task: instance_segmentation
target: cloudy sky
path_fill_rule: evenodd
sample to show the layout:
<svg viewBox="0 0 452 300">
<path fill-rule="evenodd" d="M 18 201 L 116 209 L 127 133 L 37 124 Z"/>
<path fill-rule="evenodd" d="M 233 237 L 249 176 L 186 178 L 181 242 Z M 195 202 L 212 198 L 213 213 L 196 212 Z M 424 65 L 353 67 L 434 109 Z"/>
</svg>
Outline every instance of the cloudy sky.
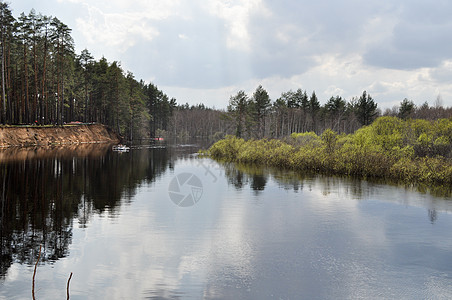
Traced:
<svg viewBox="0 0 452 300">
<path fill-rule="evenodd" d="M 226 108 L 230 96 L 243 89 L 250 95 L 260 83 L 275 101 L 283 92 L 300 88 L 310 93 L 315 90 L 322 103 L 337 95 L 350 99 L 366 90 L 378 103 L 381 108 L 392 107 L 407 98 L 420 105 L 426 101 L 432 106 L 440 98 L 443 105 L 452 106 L 452 2 L 447 0 L 432 1 L 428 0 L 353 0 L 331 1 L 283 0 L 279 1 L 259 0 L 49 0 L 18 0 L 9 2 L 15 17 L 33 8 L 42 14 L 56 16 L 71 28 L 77 53 L 86 48 L 98 59 L 104 56 L 110 61 L 120 61 L 123 69 L 130 71 L 139 79 L 154 83 L 171 97 L 175 97 L 179 103 L 202 103 L 219 108 Z"/>
</svg>

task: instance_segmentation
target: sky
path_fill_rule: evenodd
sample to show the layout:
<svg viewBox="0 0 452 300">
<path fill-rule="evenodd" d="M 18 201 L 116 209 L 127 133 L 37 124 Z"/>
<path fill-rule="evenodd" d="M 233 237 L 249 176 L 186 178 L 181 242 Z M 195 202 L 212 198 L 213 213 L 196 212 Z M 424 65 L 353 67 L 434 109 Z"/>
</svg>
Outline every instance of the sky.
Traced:
<svg viewBox="0 0 452 300">
<path fill-rule="evenodd" d="M 315 91 L 322 105 L 332 96 L 340 96 L 348 100 L 361 95 L 365 89 L 382 109 L 392 108 L 406 98 L 421 106 L 426 101 L 431 105 L 452 106 L 452 1 L 444 0 L 365 0 L 317 1 L 295 0 L 208 0 L 16 0 L 8 2 L 16 18 L 24 11 L 27 15 L 32 8 L 45 15 L 55 16 L 71 28 L 77 54 L 87 48 L 97 60 L 104 56 L 109 62 L 118 61 L 124 70 L 132 72 L 137 80 L 154 83 L 170 97 L 176 98 L 178 103 L 203 103 L 210 107 L 225 109 L 231 96 L 243 89 L 250 97 L 259 84 L 265 88 L 273 101 L 289 90 L 305 89 L 309 95 Z"/>
</svg>

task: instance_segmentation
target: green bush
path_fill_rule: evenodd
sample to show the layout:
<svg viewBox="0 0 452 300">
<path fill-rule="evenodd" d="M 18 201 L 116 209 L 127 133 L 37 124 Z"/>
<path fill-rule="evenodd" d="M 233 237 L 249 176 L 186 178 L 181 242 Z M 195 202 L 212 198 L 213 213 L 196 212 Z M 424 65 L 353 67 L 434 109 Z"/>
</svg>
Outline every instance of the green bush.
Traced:
<svg viewBox="0 0 452 300">
<path fill-rule="evenodd" d="M 228 161 L 232 161 L 236 160 L 238 154 L 241 146 L 246 142 L 243 139 L 228 135 L 226 138 L 215 143 L 209 148 L 209 153 L 213 158 L 218 159 L 223 159 Z"/>
<path fill-rule="evenodd" d="M 302 133 L 292 133 L 291 136 L 293 140 L 292 142 L 295 146 L 302 147 L 308 145 L 319 145 L 320 143 L 320 137 L 314 132 L 306 132 Z"/>
<path fill-rule="evenodd" d="M 395 117 L 380 117 L 373 124 L 361 128 L 353 134 L 345 135 L 339 135 L 330 129 L 325 130 L 319 137 L 314 132 L 298 133 L 293 133 L 287 142 L 279 140 L 245 140 L 230 136 L 214 144 L 208 151 L 212 158 L 243 163 L 249 163 L 301 170 L 366 177 L 391 178 L 411 182 L 434 183 L 452 183 L 452 161 L 450 157 L 452 150 L 452 121 L 444 119 L 433 122 L 422 120 L 410 120 L 404 121 Z"/>
</svg>

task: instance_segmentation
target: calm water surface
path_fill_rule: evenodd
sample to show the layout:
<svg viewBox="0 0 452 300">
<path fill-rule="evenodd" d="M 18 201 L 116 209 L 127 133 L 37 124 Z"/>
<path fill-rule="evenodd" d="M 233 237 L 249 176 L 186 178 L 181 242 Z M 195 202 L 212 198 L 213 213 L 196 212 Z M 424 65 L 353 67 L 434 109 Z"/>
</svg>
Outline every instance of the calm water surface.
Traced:
<svg viewBox="0 0 452 300">
<path fill-rule="evenodd" d="M 177 147 L 142 147 L 126 153 L 117 153 L 101 146 L 61 151 L 49 149 L 15 153 L 0 152 L 1 232 L 0 299 L 31 299 L 32 274 L 41 244 L 43 249 L 36 276 L 36 299 L 65 299 L 68 274 L 73 273 L 70 285 L 70 299 L 356 299 L 452 299 L 452 200 L 404 188 L 355 180 L 321 176 L 312 177 L 263 169 L 221 164 L 189 155 L 197 150 L 195 146 L 181 145 Z"/>
</svg>

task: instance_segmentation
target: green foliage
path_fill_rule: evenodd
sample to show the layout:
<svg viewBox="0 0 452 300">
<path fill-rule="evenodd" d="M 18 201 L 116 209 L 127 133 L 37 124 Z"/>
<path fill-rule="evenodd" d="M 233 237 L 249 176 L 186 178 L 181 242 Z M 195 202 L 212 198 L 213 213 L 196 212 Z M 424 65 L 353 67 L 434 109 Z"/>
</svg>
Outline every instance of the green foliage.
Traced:
<svg viewBox="0 0 452 300">
<path fill-rule="evenodd" d="M 215 143 L 209 148 L 209 152 L 212 157 L 218 159 L 222 159 L 228 161 L 235 161 L 239 152 L 240 148 L 245 142 L 243 139 L 234 136 L 228 135 L 226 138 Z"/>
<path fill-rule="evenodd" d="M 328 153 L 332 153 L 335 149 L 337 137 L 337 133 L 331 130 L 332 129 L 327 129 L 322 133 L 321 138 L 321 139 L 324 143 L 326 148 L 326 150 Z"/>
<path fill-rule="evenodd" d="M 374 101 L 371 96 L 364 91 L 362 95 L 360 97 L 356 105 L 356 109 L 355 113 L 359 121 L 363 126 L 371 124 L 377 115 L 377 105 Z"/>
<path fill-rule="evenodd" d="M 253 95 L 252 100 L 252 115 L 254 119 L 257 124 L 257 132 L 259 137 L 263 137 L 265 133 L 264 123 L 266 114 L 267 114 L 271 104 L 270 98 L 267 91 L 260 85 L 259 85 Z"/>
<path fill-rule="evenodd" d="M 415 106 L 414 102 L 409 100 L 406 98 L 401 102 L 398 113 L 398 117 L 402 119 L 406 119 L 411 116 L 414 112 L 416 106 Z"/>
<path fill-rule="evenodd" d="M 236 131 L 235 135 L 240 138 L 244 132 L 244 128 L 246 125 L 248 119 L 249 121 L 250 115 L 249 109 L 250 103 L 248 97 L 244 91 L 240 90 L 235 96 L 231 96 L 229 102 L 228 108 L 228 112 L 232 115 L 235 121 L 236 125 Z"/>
<path fill-rule="evenodd" d="M 403 180 L 408 182 L 437 183 L 452 184 L 452 161 L 449 157 L 451 150 L 452 121 L 444 119 L 433 123 L 421 121 L 403 120 L 396 117 L 380 117 L 372 125 L 361 128 L 353 134 L 345 135 L 339 135 L 331 129 L 327 129 L 319 136 L 313 132 L 297 133 L 292 133 L 290 139 L 285 141 L 271 139 L 251 140 L 247 141 L 230 136 L 214 144 L 210 149 L 210 154 L 213 158 L 244 163 L 253 163 L 298 170 L 309 170 L 330 173 L 365 177 L 388 178 Z"/>
<path fill-rule="evenodd" d="M 320 111 L 320 103 L 316 95 L 315 91 L 314 90 L 309 100 L 309 109 L 310 109 L 312 114 L 314 115 L 319 109 Z"/>
<path fill-rule="evenodd" d="M 292 133 L 291 136 L 293 140 L 292 143 L 297 146 L 315 145 L 319 145 L 320 141 L 320 138 L 316 133 L 311 131 L 312 132 L 296 133 Z"/>
</svg>

